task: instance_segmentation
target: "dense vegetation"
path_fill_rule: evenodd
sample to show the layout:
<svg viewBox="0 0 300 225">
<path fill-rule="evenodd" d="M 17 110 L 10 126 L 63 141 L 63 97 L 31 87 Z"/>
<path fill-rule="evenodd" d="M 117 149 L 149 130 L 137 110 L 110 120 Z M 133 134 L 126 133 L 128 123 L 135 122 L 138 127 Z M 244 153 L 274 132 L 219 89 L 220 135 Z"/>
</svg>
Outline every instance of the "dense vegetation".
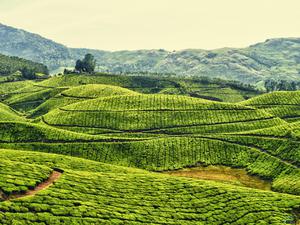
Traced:
<svg viewBox="0 0 300 225">
<path fill-rule="evenodd" d="M 0 93 L 2 100 L 0 104 L 0 169 L 0 222 L 4 224 L 147 224 L 295 224 L 300 210 L 300 122 L 294 122 L 297 118 L 298 92 L 277 92 L 255 96 L 260 94 L 247 88 L 243 89 L 215 82 L 192 79 L 160 78 L 156 77 L 112 75 L 105 74 L 83 75 L 68 74 L 63 76 L 52 77 L 42 81 L 30 81 L 8 82 L 0 84 Z M 176 177 L 156 172 L 169 171 L 198 165 L 221 165 L 243 169 L 250 175 L 254 175 L 269 182 L 272 190 L 264 191 L 226 184 L 220 181 L 216 182 Z M 46 180 L 54 170 L 64 171 L 62 175 L 51 187 L 25 198 L 17 198 Z M 236 98 L 226 102 L 225 89 Z M 202 93 L 207 99 L 191 94 L 191 90 L 195 93 Z M 214 96 L 221 98 L 224 102 L 213 100 Z M 245 100 L 246 95 L 253 98 Z M 279 113 L 278 108 L 286 111 Z"/>
<path fill-rule="evenodd" d="M 177 178 L 166 175 L 150 173 L 145 171 L 126 168 L 68 157 L 49 154 L 33 153 L 8 150 L 1 150 L 0 155 L 5 161 L 4 166 L 10 163 L 22 163 L 22 167 L 18 167 L 15 172 L 32 174 L 32 182 L 40 180 L 34 174 L 30 168 L 35 166 L 35 171 L 42 170 L 49 173 L 52 168 L 59 168 L 64 171 L 62 178 L 49 188 L 33 197 L 0 202 L 0 219 L 2 224 L 121 224 L 230 224 L 286 224 L 295 223 L 295 218 L 292 213 L 300 207 L 300 197 L 226 185 L 205 181 L 196 181 L 191 179 Z"/>
<path fill-rule="evenodd" d="M 276 116 L 291 122 L 298 121 L 300 118 L 300 91 L 289 92 L 287 91 L 282 91 L 278 92 L 274 92 L 256 97 L 257 98 L 250 99 L 241 103 L 244 105 L 250 106 L 254 107 L 259 108 Z"/>
<path fill-rule="evenodd" d="M 0 24 L 0 52 L 3 54 L 17 56 L 45 64 L 52 70 L 61 67 L 74 67 L 76 60 L 83 58 L 85 54 L 90 53 L 94 55 L 97 62 L 96 71 L 119 73 L 138 72 L 148 71 L 146 72 L 174 74 L 181 76 L 199 76 L 216 77 L 231 80 L 237 80 L 243 83 L 250 83 L 254 84 L 267 80 L 272 79 L 276 80 L 299 81 L 299 64 L 300 60 L 299 53 L 299 47 L 300 43 L 299 38 L 286 38 L 270 39 L 243 49 L 224 48 L 210 51 L 206 50 L 191 49 L 179 51 L 153 50 L 120 51 L 112 52 L 98 50 L 69 48 L 65 46 L 31 33 L 18 29 Z"/>
<path fill-rule="evenodd" d="M 13 57 L 7 56 L 0 54 L 0 76 L 6 75 L 7 76 L 12 75 L 18 71 L 22 74 L 19 75 L 25 79 L 31 79 L 35 78 L 35 73 L 37 73 L 48 74 L 48 70 L 47 67 L 42 64 L 33 62 L 29 60 L 22 59 L 17 57 Z"/>
<path fill-rule="evenodd" d="M 84 72 L 92 74 L 95 70 L 96 64 L 96 60 L 95 60 L 93 55 L 91 54 L 86 54 L 83 60 L 78 59 L 76 62 L 75 69 L 77 71 L 80 73 L 84 73 Z"/>
</svg>

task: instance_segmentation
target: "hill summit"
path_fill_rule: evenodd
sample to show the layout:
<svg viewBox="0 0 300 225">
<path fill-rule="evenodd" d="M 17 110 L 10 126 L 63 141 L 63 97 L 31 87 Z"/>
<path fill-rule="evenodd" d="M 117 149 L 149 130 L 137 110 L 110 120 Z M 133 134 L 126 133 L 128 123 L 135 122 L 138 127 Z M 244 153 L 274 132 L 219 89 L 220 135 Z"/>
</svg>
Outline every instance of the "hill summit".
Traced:
<svg viewBox="0 0 300 225">
<path fill-rule="evenodd" d="M 89 49 L 70 48 L 38 35 L 23 30 L 0 24 L 0 53 L 10 55 L 17 56 L 45 64 L 52 70 L 62 67 L 74 66 L 76 60 L 83 57 L 88 52 L 93 54 L 97 60 L 98 64 L 97 69 L 100 71 L 107 71 L 115 73 L 124 72 L 139 72 L 144 71 L 156 73 L 171 73 L 180 76 L 201 76 L 216 77 L 226 79 L 231 79 L 246 83 L 256 83 L 262 80 L 273 78 L 273 79 L 296 80 L 300 80 L 300 38 L 287 38 L 269 39 L 262 43 L 258 43 L 242 49 L 230 48 L 211 50 L 188 49 L 179 51 L 167 51 L 162 49 L 154 50 L 118 51 L 113 52 Z"/>
</svg>

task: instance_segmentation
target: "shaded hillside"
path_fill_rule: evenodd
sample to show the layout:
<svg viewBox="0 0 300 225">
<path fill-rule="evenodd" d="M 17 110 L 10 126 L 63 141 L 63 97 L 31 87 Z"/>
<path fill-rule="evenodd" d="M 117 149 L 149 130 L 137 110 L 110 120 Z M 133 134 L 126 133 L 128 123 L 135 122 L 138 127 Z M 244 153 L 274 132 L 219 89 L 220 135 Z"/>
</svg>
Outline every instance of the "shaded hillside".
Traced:
<svg viewBox="0 0 300 225">
<path fill-rule="evenodd" d="M 224 48 L 210 51 L 204 50 L 189 49 L 180 51 L 150 50 L 124 51 L 111 52 L 98 50 L 69 48 L 65 46 L 44 38 L 38 35 L 27 32 L 23 30 L 17 29 L 0 24 L 0 52 L 9 55 L 16 55 L 28 59 L 46 64 L 51 69 L 56 69 L 59 67 L 65 67 L 74 66 L 76 60 L 83 57 L 85 53 L 92 53 L 98 61 L 98 70 L 104 72 L 122 73 L 144 71 L 158 73 L 171 73 L 180 76 L 204 76 L 235 80 L 248 83 L 256 83 L 262 80 L 269 79 L 300 80 L 300 60 L 300 39 L 296 38 L 291 38 L 271 39 L 264 42 L 253 45 L 247 48 L 241 49 Z"/>
<path fill-rule="evenodd" d="M 9 75 L 22 70 L 23 68 L 27 68 L 39 73 L 48 74 L 48 71 L 47 66 L 43 65 L 44 64 L 34 62 L 29 60 L 27 60 L 17 57 L 13 57 L 7 56 L 0 54 L 0 76 L 3 75 Z"/>
</svg>

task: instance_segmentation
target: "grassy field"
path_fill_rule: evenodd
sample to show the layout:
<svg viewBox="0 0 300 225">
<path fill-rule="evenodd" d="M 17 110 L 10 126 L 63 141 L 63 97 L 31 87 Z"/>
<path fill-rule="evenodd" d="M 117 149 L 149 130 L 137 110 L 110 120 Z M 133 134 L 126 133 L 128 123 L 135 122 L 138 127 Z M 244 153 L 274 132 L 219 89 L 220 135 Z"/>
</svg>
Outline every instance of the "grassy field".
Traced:
<svg viewBox="0 0 300 225">
<path fill-rule="evenodd" d="M 296 216 L 300 210 L 300 124 L 297 120 L 297 112 L 288 107 L 298 107 L 298 92 L 277 92 L 261 95 L 245 101 L 246 91 L 189 80 L 178 81 L 174 79 L 111 75 L 70 75 L 54 77 L 41 81 L 27 81 L 0 83 L 1 100 L 0 107 L 0 139 L 1 173 L 0 190 L 2 201 L 0 199 L 0 221 L 4 224 L 179 224 L 296 224 Z M 33 196 L 21 197 L 49 180 L 49 176 L 57 169 L 62 172 L 61 177 L 46 189 L 39 191 Z M 188 176 L 192 171 L 198 171 L 196 176 Z M 287 111 L 283 114 L 278 112 L 277 108 Z M 229 97 L 235 103 L 226 100 L 225 95 Z M 182 173 L 190 178 L 181 177 Z"/>
</svg>

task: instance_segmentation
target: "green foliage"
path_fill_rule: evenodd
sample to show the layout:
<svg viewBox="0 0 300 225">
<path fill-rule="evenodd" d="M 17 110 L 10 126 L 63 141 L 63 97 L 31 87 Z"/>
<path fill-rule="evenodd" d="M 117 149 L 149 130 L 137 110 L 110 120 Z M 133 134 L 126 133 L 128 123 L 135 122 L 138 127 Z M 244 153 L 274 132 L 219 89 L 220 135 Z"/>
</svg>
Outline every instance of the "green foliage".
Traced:
<svg viewBox="0 0 300 225">
<path fill-rule="evenodd" d="M 43 115 L 50 111 L 54 109 L 74 103 L 86 100 L 95 98 L 111 96 L 120 95 L 132 95 L 137 93 L 128 89 L 123 88 L 115 86 L 96 84 L 89 84 L 87 85 L 82 85 L 73 87 L 54 96 L 48 99 L 41 104 L 32 111 L 30 117 L 35 117 Z"/>
<path fill-rule="evenodd" d="M 10 75 L 18 71 L 21 71 L 24 78 L 27 79 L 34 79 L 35 77 L 35 73 L 39 73 L 48 74 L 48 70 L 47 67 L 42 64 L 23 59 L 17 57 L 13 57 L 2 55 L 0 53 L 0 76 L 3 75 Z"/>
<path fill-rule="evenodd" d="M 267 112 L 286 120 L 286 121 L 290 121 L 294 122 L 299 120 L 300 116 L 300 91 L 295 91 L 291 92 L 287 91 L 277 91 L 279 92 L 274 92 L 262 95 L 256 97 L 243 102 L 241 104 L 261 109 L 263 109 Z"/>
<path fill-rule="evenodd" d="M 25 120 L 21 117 L 15 112 L 10 108 L 7 106 L 1 103 L 0 104 L 0 120 L 3 121 L 20 121 Z"/>
<path fill-rule="evenodd" d="M 266 80 L 265 83 L 265 87 L 267 91 L 267 92 L 280 91 L 295 91 L 300 88 L 300 84 L 299 82 L 291 81 L 282 80 L 278 81 L 272 80 Z"/>
<path fill-rule="evenodd" d="M 83 60 L 78 60 L 76 61 L 75 70 L 81 73 L 84 72 L 89 73 L 93 73 L 95 69 L 96 65 L 96 60 L 95 60 L 93 55 L 91 54 L 86 54 Z"/>
<path fill-rule="evenodd" d="M 4 198 L 14 193 L 21 193 L 33 188 L 39 183 L 47 179 L 52 170 L 48 167 L 38 165 L 34 165 L 26 163 L 21 162 L 17 162 L 1 159 L 0 166 L 0 202 Z"/>
<path fill-rule="evenodd" d="M 227 95 L 238 100 L 241 93 L 250 95 L 254 93 L 249 90 L 232 89 L 209 81 L 162 79 L 151 77 L 122 76 L 102 74 L 85 76 L 70 74 L 66 76 L 53 77 L 40 82 L 35 81 L 9 82 L 0 84 L 3 102 L 18 110 L 27 112 L 26 117 L 35 120 L 25 119 L 7 105 L 0 103 L 0 147 L 13 150 L 0 150 L 1 165 L 12 176 L 0 183 L 0 191 L 3 200 L 7 199 L 8 195 L 25 192 L 46 179 L 55 167 L 66 172 L 48 189 L 39 192 L 34 196 L 8 201 L 0 202 L 0 220 L 2 224 L 36 224 L 40 223 L 51 224 L 100 224 L 104 223 L 153 224 L 274 224 L 296 223 L 292 213 L 300 209 L 300 154 L 300 123 L 288 123 L 274 115 L 276 110 L 268 112 L 265 106 L 282 107 L 286 105 L 294 107 L 298 105 L 297 93 L 284 92 L 268 94 L 239 103 L 226 103 L 185 96 L 200 93 L 212 99 Z M 263 191 L 233 186 L 224 183 L 173 177 L 142 170 L 157 171 L 174 170 L 198 165 L 222 165 L 244 169 L 251 175 L 256 175 L 269 181 L 273 191 Z M 262 107 L 255 106 L 257 101 L 261 102 Z M 16 174 L 20 174 L 19 179 L 14 178 Z M 28 150 L 32 152 L 24 152 L 20 150 Z M 162 94 L 171 92 L 173 95 Z M 23 175 L 27 173 L 29 178 Z"/>
<path fill-rule="evenodd" d="M 117 96 L 84 101 L 54 110 L 42 117 L 45 122 L 51 125 L 65 127 L 63 126 L 78 127 L 93 127 L 123 131 L 148 131 L 169 128 L 178 128 L 215 125 L 228 124 L 250 121 L 272 120 L 276 124 L 281 121 L 275 119 L 269 114 L 236 104 L 221 103 L 200 99 L 188 97 L 171 95 L 126 95 L 122 96 Z M 256 123 L 257 129 L 262 127 L 263 123 Z M 234 116 L 232 113 L 234 110 Z"/>
<path fill-rule="evenodd" d="M 105 97 L 119 95 L 130 95 L 139 94 L 135 92 L 125 88 L 123 88 L 116 86 L 97 84 L 88 84 L 86 85 L 79 85 L 81 86 L 71 88 L 63 92 L 62 93 L 63 96 L 86 99 L 93 98 Z"/>
<path fill-rule="evenodd" d="M 145 171 L 119 167 L 80 159 L 49 154 L 22 152 L 3 150 L 0 154 L 6 161 L 15 160 L 27 165 L 33 166 L 40 165 L 59 168 L 65 171 L 63 175 L 54 185 L 32 197 L 6 202 L 0 202 L 0 219 L 3 224 L 11 224 L 17 221 L 22 224 L 33 224 L 37 223 L 54 224 L 169 224 L 258 224 L 262 221 L 266 224 L 283 224 L 287 221 L 294 222 L 294 218 L 291 212 L 300 207 L 300 197 L 277 193 L 224 185 L 213 182 L 179 178 L 166 175 L 150 173 Z"/>
<path fill-rule="evenodd" d="M 146 74 L 142 76 L 130 76 L 106 74 L 99 74 L 86 76 L 84 75 L 79 75 L 69 74 L 66 76 L 55 76 L 40 83 L 41 86 L 54 87 L 61 87 L 78 86 L 86 84 L 104 84 L 124 87 L 137 92 L 150 94 L 149 93 L 175 94 L 191 96 L 227 102 L 238 102 L 251 97 L 258 95 L 260 92 L 252 88 L 244 86 L 239 86 L 232 82 L 216 79 L 196 78 L 190 79 L 181 79 L 170 77 L 150 76 Z"/>
</svg>

